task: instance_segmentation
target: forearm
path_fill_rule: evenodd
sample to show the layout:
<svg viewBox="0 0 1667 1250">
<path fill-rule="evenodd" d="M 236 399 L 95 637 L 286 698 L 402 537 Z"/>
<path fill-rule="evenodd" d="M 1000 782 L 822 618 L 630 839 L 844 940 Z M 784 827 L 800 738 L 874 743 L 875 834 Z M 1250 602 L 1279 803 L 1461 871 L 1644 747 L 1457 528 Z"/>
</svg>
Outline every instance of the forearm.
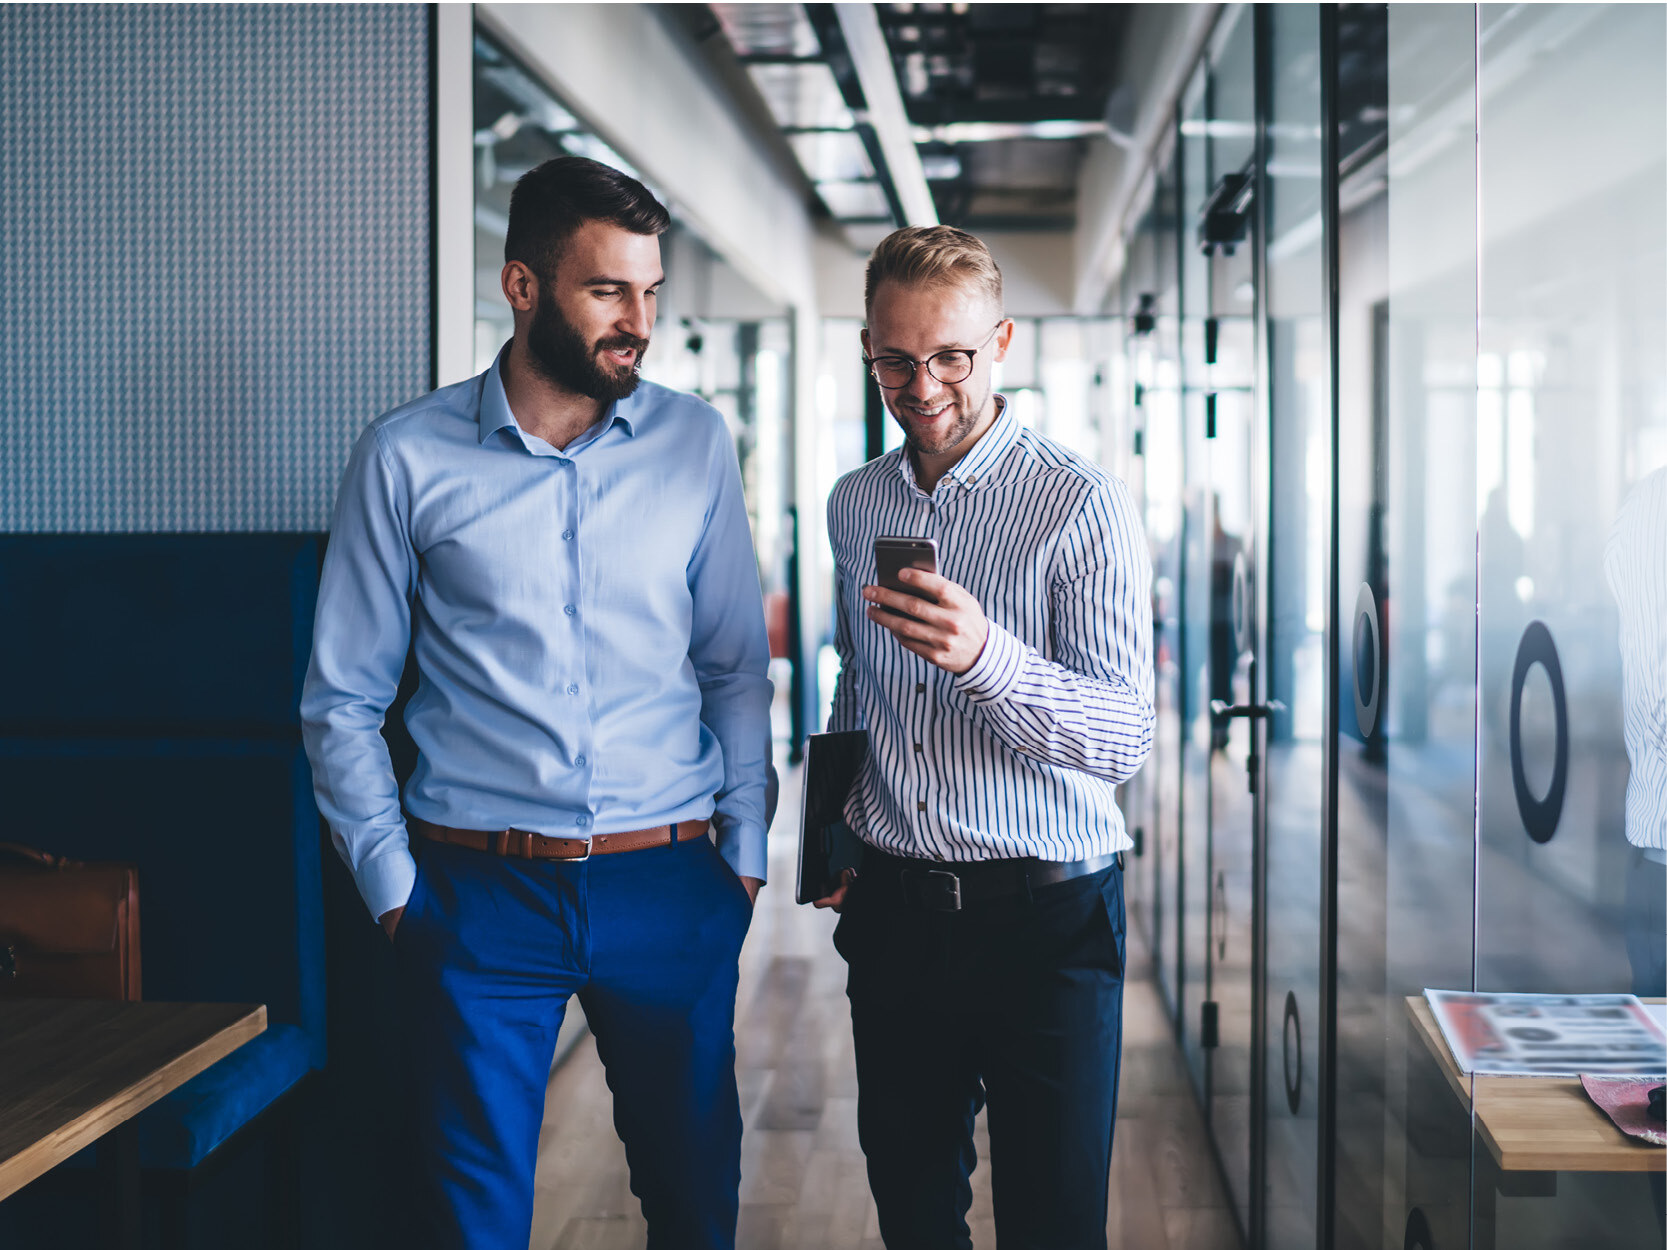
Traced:
<svg viewBox="0 0 1667 1250">
<path fill-rule="evenodd" d="M 310 661 L 300 707 L 305 746 L 313 770 L 315 796 L 338 849 L 374 917 L 406 902 L 415 878 L 395 775 L 380 727 L 396 695 L 409 644 L 414 561 L 404 523 L 404 498 L 389 464 L 379 450 L 374 427 L 360 439 L 343 480 L 321 577 Z"/>
<path fill-rule="evenodd" d="M 702 719 L 720 743 L 724 764 L 724 782 L 716 798 L 714 825 L 718 849 L 738 876 L 767 878 L 767 795 L 770 764 L 770 708 L 774 687 L 762 673 L 738 672 L 702 683 L 703 704 Z"/>
<path fill-rule="evenodd" d="M 955 679 L 956 688 L 966 697 L 972 717 L 1013 751 L 1042 763 L 1071 768 L 1120 784 L 1133 776 L 1150 753 L 1155 727 L 1155 711 L 1150 694 L 1137 680 L 1120 676 L 1107 680 L 1092 678 L 1046 658 L 992 621 L 984 649 L 971 669 Z"/>
<path fill-rule="evenodd" d="M 688 581 L 693 605 L 689 653 L 702 690 L 702 720 L 717 739 L 724 759 L 724 783 L 717 797 L 714 820 L 718 849 L 737 875 L 764 880 L 767 869 L 767 799 L 773 687 L 768 677 L 769 649 L 756 560 L 733 449 L 719 416 L 713 411 L 710 479 L 714 492 L 708 504 L 706 526 L 690 564 Z"/>
<path fill-rule="evenodd" d="M 316 662 L 303 699 L 303 737 L 313 772 L 315 801 L 331 832 L 332 843 L 352 873 L 368 909 L 374 917 L 406 902 L 416 875 L 391 760 L 380 730 L 382 714 L 331 692 L 318 677 Z"/>
</svg>

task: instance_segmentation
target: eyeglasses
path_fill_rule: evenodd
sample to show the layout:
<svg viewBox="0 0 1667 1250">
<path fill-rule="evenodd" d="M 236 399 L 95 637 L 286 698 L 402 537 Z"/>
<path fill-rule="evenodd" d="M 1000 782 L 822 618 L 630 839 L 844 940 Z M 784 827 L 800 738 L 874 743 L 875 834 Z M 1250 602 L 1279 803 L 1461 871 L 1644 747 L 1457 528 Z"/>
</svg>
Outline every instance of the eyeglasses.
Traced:
<svg viewBox="0 0 1667 1250">
<path fill-rule="evenodd" d="M 942 385 L 954 385 L 964 381 L 971 375 L 975 356 L 1000 328 L 1002 321 L 998 321 L 978 347 L 971 349 L 948 349 L 934 354 L 922 362 L 903 356 L 863 357 L 878 385 L 885 389 L 903 389 L 912 382 L 919 365 L 924 364 L 929 374 Z"/>
</svg>

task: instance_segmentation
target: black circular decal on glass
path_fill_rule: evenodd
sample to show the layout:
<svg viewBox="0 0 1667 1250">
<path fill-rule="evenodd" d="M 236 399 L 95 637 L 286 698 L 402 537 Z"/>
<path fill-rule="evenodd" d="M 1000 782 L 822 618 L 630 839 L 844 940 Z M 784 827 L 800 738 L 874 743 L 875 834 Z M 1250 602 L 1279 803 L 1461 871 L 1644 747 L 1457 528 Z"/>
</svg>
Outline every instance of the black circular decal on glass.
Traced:
<svg viewBox="0 0 1667 1250">
<path fill-rule="evenodd" d="M 1232 573 L 1232 627 L 1236 653 L 1241 655 L 1251 649 L 1250 619 L 1251 615 L 1249 575 L 1245 554 L 1242 550 L 1235 555 Z"/>
<path fill-rule="evenodd" d="M 1535 620 L 1525 629 L 1517 651 L 1511 684 L 1509 741 L 1512 775 L 1517 804 L 1529 837 L 1537 843 L 1546 843 L 1553 837 L 1559 821 L 1568 777 L 1570 743 L 1566 695 L 1557 651 L 1551 633 L 1543 622 Z M 1543 666 L 1551 688 L 1554 718 L 1555 754 L 1551 783 L 1543 799 L 1536 798 L 1530 788 L 1524 764 L 1521 725 L 1524 688 L 1529 671 L 1536 664 Z"/>
<path fill-rule="evenodd" d="M 1357 597 L 1353 630 L 1354 704 L 1358 725 L 1363 739 L 1370 739 L 1376 727 L 1380 707 L 1382 660 L 1382 643 L 1375 597 L 1369 584 L 1362 583 Z"/>
<path fill-rule="evenodd" d="M 1435 1250 L 1434 1238 L 1427 1219 L 1421 1209 L 1413 1208 L 1409 1214 L 1404 1237 L 1403 1250 Z"/>
<path fill-rule="evenodd" d="M 1303 1072 L 1303 1059 L 1300 1017 L 1294 991 L 1288 991 L 1284 1011 L 1283 1034 L 1283 1061 L 1285 1089 L 1290 1112 L 1294 1115 L 1300 1110 Z"/>
<path fill-rule="evenodd" d="M 1224 962 L 1227 954 L 1227 934 L 1228 908 L 1226 890 L 1225 873 L 1223 869 L 1217 869 L 1212 894 L 1212 925 L 1216 932 L 1217 962 Z"/>
</svg>

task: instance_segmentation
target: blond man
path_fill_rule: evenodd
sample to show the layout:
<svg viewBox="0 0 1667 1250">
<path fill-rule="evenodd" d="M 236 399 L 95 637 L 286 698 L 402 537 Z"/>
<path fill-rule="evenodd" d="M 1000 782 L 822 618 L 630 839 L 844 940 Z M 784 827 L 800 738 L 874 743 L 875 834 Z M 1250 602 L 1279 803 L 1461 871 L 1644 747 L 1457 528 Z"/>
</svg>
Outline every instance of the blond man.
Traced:
<svg viewBox="0 0 1667 1250">
<path fill-rule="evenodd" d="M 906 445 L 841 478 L 827 509 L 838 584 L 836 644 L 842 663 L 829 729 L 868 729 L 870 754 L 847 802 L 846 819 L 865 845 L 860 868 L 825 904 L 842 910 L 834 942 L 846 960 L 859 1083 L 859 1132 L 885 1243 L 895 1249 L 968 1248 L 974 1117 L 987 1101 L 996 1233 L 1002 1247 L 1104 1247 L 1108 1172 L 1117 1094 L 1124 938 L 1120 852 L 1131 844 L 1113 795 L 1149 754 L 1153 732 L 1150 569 L 1138 516 L 1123 482 L 1018 422 L 992 384 L 992 366 L 1006 355 L 1016 330 L 1003 311 L 1000 271 L 982 242 L 963 231 L 940 227 L 897 230 L 876 249 L 867 267 L 865 359 Z M 877 587 L 874 540 L 882 534 L 930 538 L 937 543 L 937 572 L 904 571 L 910 595 Z"/>
</svg>

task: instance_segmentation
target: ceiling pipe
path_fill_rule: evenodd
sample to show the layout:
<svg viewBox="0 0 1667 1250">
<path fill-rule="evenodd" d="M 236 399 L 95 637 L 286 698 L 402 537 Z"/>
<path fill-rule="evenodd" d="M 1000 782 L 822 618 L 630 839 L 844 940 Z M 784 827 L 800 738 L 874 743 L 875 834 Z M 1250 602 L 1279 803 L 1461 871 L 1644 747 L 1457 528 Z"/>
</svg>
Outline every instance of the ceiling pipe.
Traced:
<svg viewBox="0 0 1667 1250">
<path fill-rule="evenodd" d="M 1137 5 L 1125 38 L 1119 66 L 1123 89 L 1108 105 L 1106 142 L 1091 145 L 1079 175 L 1073 312 L 1087 316 L 1098 315 L 1126 260 L 1124 237 L 1132 215 L 1139 210 L 1154 184 L 1152 163 L 1167 134 L 1174 126 L 1174 110 L 1224 8 L 1223 4 Z"/>
<path fill-rule="evenodd" d="M 930 226 L 939 224 L 935 204 L 923 172 L 891 58 L 873 3 L 835 3 L 833 7 L 867 106 L 867 121 L 873 128 L 894 189 L 906 220 L 905 225 Z"/>
</svg>

